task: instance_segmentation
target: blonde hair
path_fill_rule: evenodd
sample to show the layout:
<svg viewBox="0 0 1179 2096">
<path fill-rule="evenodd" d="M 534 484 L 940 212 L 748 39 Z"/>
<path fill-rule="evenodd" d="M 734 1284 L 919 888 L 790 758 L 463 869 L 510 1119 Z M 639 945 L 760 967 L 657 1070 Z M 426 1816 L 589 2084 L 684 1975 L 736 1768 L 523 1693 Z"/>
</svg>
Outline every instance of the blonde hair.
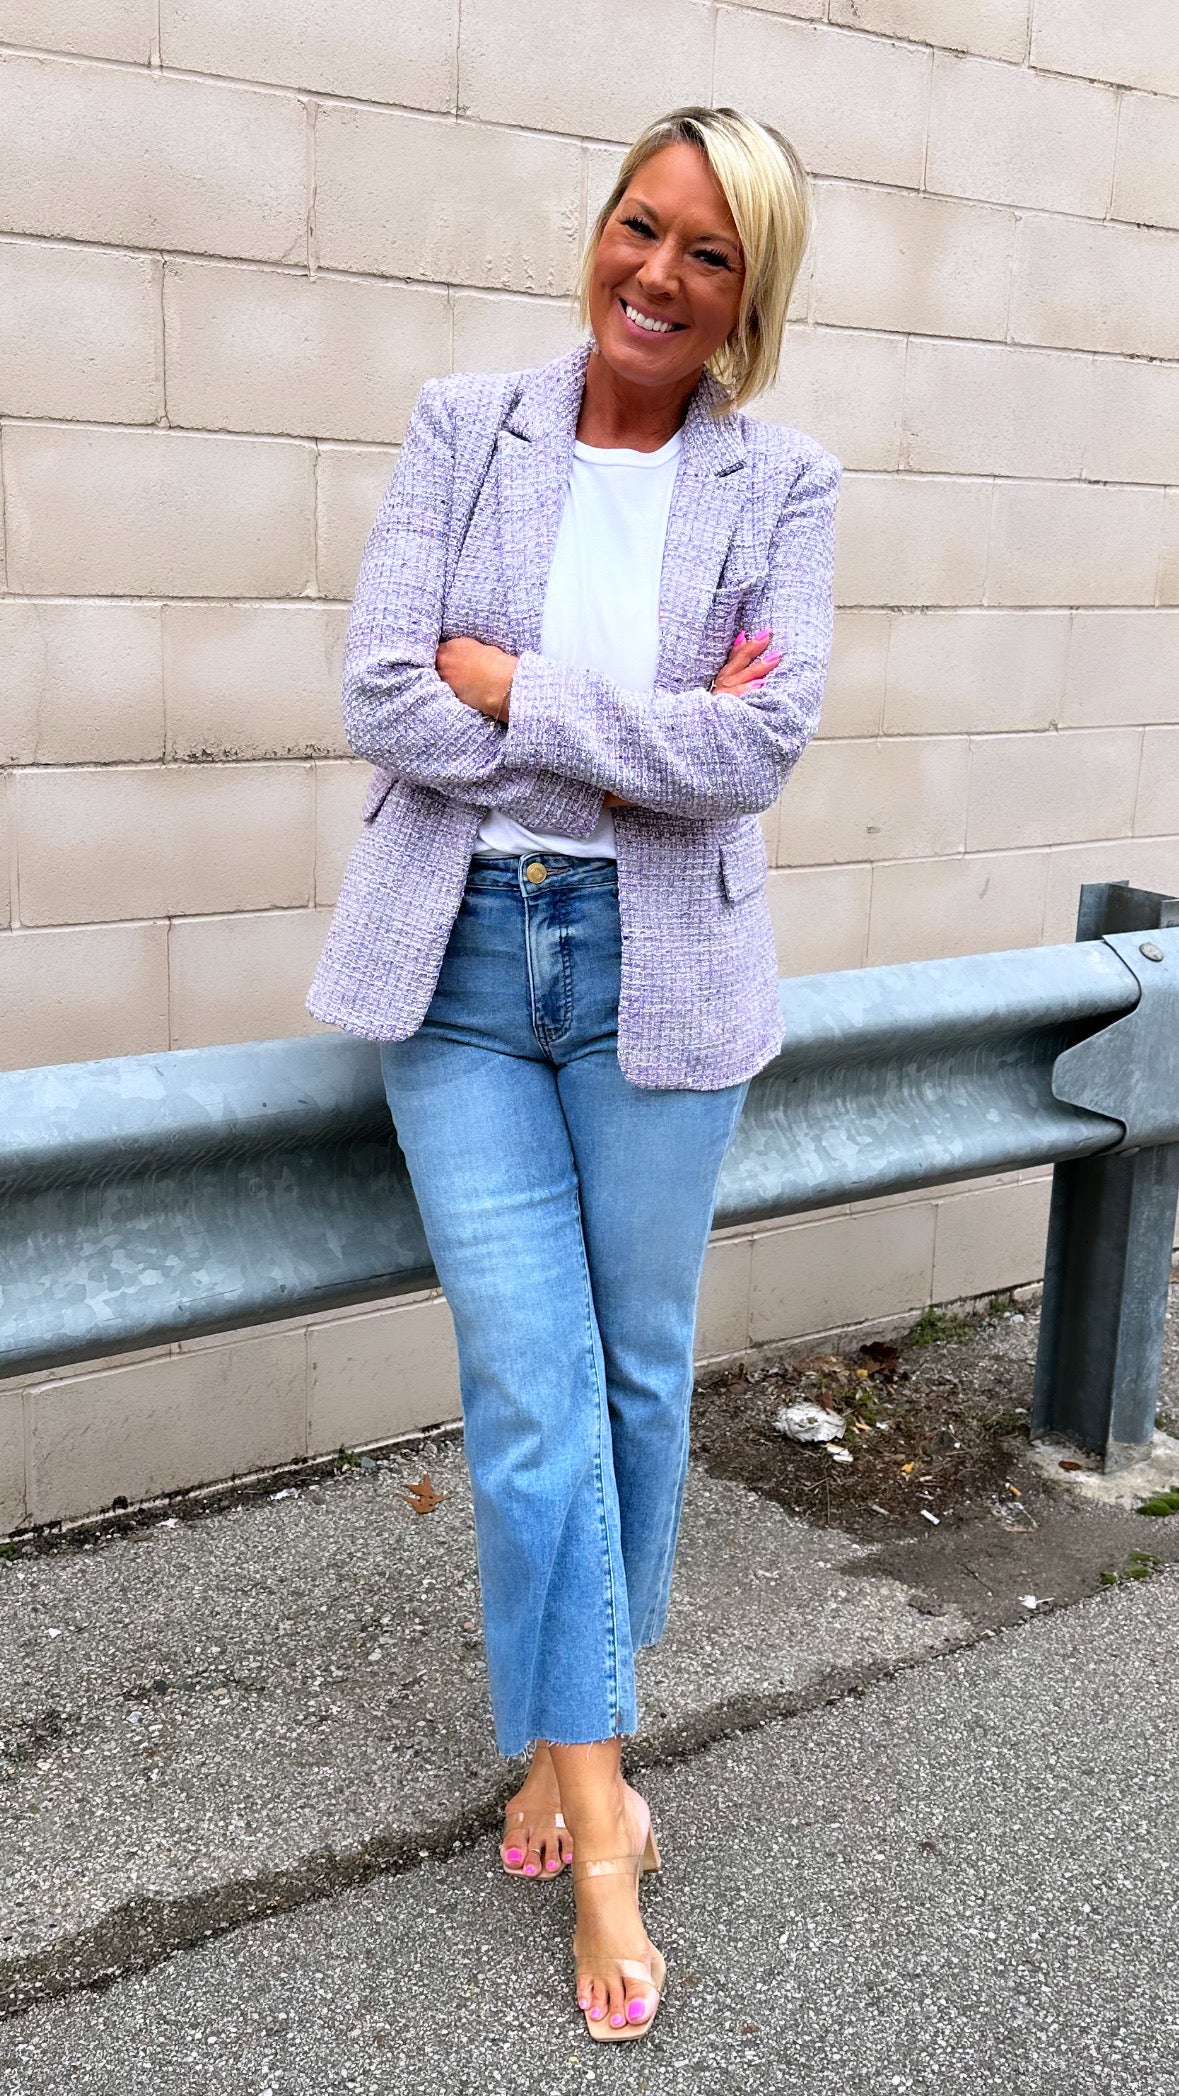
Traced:
<svg viewBox="0 0 1179 2096">
<path fill-rule="evenodd" d="M 606 225 L 641 167 L 655 154 L 671 144 L 685 142 L 701 150 L 728 204 L 741 244 L 745 268 L 738 319 L 730 335 L 705 366 L 727 393 L 713 409 L 722 414 L 739 407 L 774 383 L 778 370 L 789 299 L 810 237 L 813 215 L 809 178 L 794 147 L 780 132 L 729 107 L 692 106 L 677 109 L 649 124 L 626 152 L 614 188 L 598 213 L 582 259 L 575 300 L 580 325 L 590 327 L 590 290 L 597 249 Z"/>
</svg>

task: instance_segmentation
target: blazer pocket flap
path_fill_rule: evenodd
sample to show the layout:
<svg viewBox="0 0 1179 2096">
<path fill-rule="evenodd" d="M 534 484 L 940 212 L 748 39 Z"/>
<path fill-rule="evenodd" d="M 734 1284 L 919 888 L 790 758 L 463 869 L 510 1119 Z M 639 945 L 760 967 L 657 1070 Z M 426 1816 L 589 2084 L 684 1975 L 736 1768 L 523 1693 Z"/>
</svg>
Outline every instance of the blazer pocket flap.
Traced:
<svg viewBox="0 0 1179 2096">
<path fill-rule="evenodd" d="M 369 784 L 360 811 L 361 821 L 365 823 L 371 822 L 380 810 L 395 781 L 395 775 L 382 769 L 377 769 Z"/>
<path fill-rule="evenodd" d="M 767 579 L 767 570 L 763 569 L 741 580 L 728 580 L 715 589 L 712 594 L 713 603 L 738 604 L 742 598 L 756 593 L 761 590 Z"/>
<path fill-rule="evenodd" d="M 768 866 L 766 847 L 760 824 L 754 819 L 749 824 L 722 841 L 720 848 L 722 882 L 728 902 L 734 903 L 757 891 L 764 885 Z"/>
</svg>

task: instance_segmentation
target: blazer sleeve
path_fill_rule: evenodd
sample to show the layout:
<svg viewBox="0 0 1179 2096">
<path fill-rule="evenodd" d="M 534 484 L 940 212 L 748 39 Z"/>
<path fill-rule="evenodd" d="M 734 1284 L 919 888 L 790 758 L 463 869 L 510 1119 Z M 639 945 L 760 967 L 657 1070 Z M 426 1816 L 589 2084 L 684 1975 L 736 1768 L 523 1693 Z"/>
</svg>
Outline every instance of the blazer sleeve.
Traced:
<svg viewBox="0 0 1179 2096">
<path fill-rule="evenodd" d="M 507 749 L 520 767 L 551 768 L 651 810 L 691 819 L 720 818 L 759 811 L 774 803 L 817 725 L 833 630 L 834 521 L 842 469 L 837 459 L 822 449 L 798 473 L 774 529 L 764 583 L 751 610 L 747 631 L 773 630 L 769 652 L 783 651 L 783 659 L 761 686 L 740 697 L 707 689 L 630 691 L 595 672 L 570 669 L 536 652 L 521 653 L 511 688 Z"/>
<path fill-rule="evenodd" d="M 345 733 L 352 751 L 399 778 L 482 809 L 500 808 L 533 828 L 579 837 L 591 835 L 600 815 L 601 788 L 519 760 L 509 749 L 506 728 L 462 704 L 434 667 L 444 608 L 445 561 L 454 475 L 453 409 L 442 380 L 430 379 L 421 386 L 395 469 L 367 542 L 345 643 L 342 706 Z"/>
</svg>

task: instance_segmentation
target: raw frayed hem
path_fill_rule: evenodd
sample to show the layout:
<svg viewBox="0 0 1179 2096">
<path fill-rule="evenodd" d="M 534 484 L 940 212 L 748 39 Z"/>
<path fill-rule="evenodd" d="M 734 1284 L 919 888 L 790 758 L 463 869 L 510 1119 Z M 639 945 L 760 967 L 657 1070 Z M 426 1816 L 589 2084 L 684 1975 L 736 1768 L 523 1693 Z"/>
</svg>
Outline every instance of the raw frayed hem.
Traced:
<svg viewBox="0 0 1179 2096">
<path fill-rule="evenodd" d="M 629 1728 L 618 1726 L 612 1733 L 604 1735 L 596 1734 L 588 1738 L 568 1739 L 558 1739 L 548 1735 L 531 1735 L 519 1749 L 498 1749 L 503 1758 L 514 1759 L 534 1751 L 539 1738 L 544 1737 L 547 1744 L 563 1747 L 598 1744 L 615 1737 L 625 1740 L 636 1738 L 639 1729 L 637 1724 Z"/>
</svg>

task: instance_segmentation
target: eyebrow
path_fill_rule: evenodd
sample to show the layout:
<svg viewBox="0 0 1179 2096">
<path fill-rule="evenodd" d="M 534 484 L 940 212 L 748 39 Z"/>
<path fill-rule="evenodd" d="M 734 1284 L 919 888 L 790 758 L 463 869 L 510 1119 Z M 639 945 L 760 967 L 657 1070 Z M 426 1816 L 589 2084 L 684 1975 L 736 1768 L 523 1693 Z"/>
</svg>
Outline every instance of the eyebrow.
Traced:
<svg viewBox="0 0 1179 2096">
<path fill-rule="evenodd" d="M 697 234 L 692 242 L 693 245 L 714 242 L 723 242 L 731 247 L 739 248 L 739 241 L 735 236 L 722 232 Z M 658 220 L 660 215 L 654 207 L 637 195 L 632 194 L 629 200 L 630 204 L 643 210 L 651 217 Z"/>
</svg>

